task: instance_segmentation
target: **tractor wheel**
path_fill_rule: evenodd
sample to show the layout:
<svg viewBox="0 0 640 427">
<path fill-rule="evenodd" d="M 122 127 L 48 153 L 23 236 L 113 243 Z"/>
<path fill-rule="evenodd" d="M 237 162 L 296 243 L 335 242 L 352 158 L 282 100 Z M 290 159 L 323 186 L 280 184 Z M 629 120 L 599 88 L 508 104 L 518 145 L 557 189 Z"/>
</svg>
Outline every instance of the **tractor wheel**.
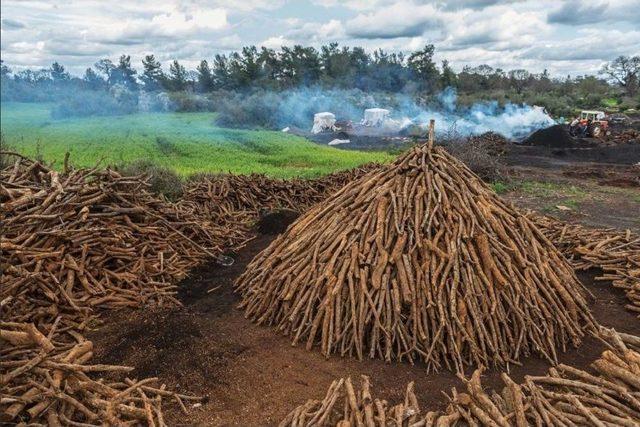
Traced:
<svg viewBox="0 0 640 427">
<path fill-rule="evenodd" d="M 601 134 L 601 127 L 597 125 L 591 128 L 590 133 L 592 137 L 599 137 Z"/>
</svg>

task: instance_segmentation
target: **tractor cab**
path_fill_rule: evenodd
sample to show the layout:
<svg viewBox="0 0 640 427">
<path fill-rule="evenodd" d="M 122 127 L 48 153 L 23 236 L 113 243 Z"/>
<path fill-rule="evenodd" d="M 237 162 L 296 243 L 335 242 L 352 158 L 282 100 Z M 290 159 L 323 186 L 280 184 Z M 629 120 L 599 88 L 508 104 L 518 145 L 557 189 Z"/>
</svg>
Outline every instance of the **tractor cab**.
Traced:
<svg viewBox="0 0 640 427">
<path fill-rule="evenodd" d="M 607 132 L 608 128 L 608 123 L 606 114 L 602 111 L 590 110 L 582 110 L 578 118 L 577 116 L 570 124 L 569 132 L 572 136 L 583 137 L 598 137 Z"/>
<path fill-rule="evenodd" d="M 585 110 L 580 113 L 580 121 L 589 121 L 593 122 L 597 120 L 600 121 L 600 120 L 604 120 L 606 116 L 604 112 L 602 111 L 591 111 Z"/>
</svg>

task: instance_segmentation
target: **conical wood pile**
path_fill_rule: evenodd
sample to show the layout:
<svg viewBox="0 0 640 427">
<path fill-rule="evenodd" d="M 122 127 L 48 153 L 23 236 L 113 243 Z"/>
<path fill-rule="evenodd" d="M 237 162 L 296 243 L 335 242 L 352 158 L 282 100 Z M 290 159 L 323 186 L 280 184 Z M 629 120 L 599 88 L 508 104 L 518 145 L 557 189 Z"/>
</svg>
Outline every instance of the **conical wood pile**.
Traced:
<svg viewBox="0 0 640 427">
<path fill-rule="evenodd" d="M 565 259 L 531 221 L 504 202 L 464 165 L 441 149 L 424 146 L 415 148 L 388 167 L 369 173 L 310 210 L 256 258 L 236 283 L 246 316 L 260 324 L 273 325 L 292 338 L 293 343 L 305 342 L 308 349 L 319 343 L 322 353 L 381 358 L 385 360 L 423 360 L 432 369 L 446 368 L 461 371 L 465 365 L 506 365 L 532 353 L 556 362 L 558 349 L 579 344 L 585 330 L 595 324 L 588 310 L 583 288 Z"/>
</svg>

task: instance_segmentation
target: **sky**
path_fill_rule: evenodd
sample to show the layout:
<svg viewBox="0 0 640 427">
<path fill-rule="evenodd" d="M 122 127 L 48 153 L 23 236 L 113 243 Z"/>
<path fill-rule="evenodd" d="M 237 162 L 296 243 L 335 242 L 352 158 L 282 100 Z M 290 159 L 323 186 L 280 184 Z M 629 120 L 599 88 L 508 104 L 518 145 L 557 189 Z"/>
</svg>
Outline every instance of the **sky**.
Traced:
<svg viewBox="0 0 640 427">
<path fill-rule="evenodd" d="M 189 68 L 194 68 L 201 59 L 211 60 L 216 53 L 227 53 L 248 45 L 262 45 L 276 49 L 283 45 L 303 44 L 317 47 L 332 42 L 350 46 L 361 46 L 370 51 L 379 49 L 406 53 L 434 43 L 437 62 L 447 59 L 458 72 L 464 66 L 485 64 L 506 70 L 524 68 L 534 72 L 548 71 L 555 76 L 595 74 L 604 63 L 620 55 L 640 55 L 640 0 L 452 0 L 430 1 L 408 0 L 243 0 L 141 0 L 137 1 L 53 0 L 49 1 L 1 0 L 1 57 L 13 69 L 48 67 L 54 60 L 63 63 L 73 74 L 80 74 L 100 58 L 115 58 L 127 53 L 138 67 L 144 54 L 154 53 L 167 67 L 169 61 L 176 59 Z"/>
</svg>

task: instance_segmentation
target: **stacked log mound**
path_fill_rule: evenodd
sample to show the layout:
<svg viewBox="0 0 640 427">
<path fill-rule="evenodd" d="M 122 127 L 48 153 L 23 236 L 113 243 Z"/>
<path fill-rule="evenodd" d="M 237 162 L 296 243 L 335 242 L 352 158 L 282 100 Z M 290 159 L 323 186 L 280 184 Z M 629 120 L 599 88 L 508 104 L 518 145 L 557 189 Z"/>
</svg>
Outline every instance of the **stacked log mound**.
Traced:
<svg viewBox="0 0 640 427">
<path fill-rule="evenodd" d="M 85 365 L 92 355 L 91 344 L 81 336 L 100 311 L 118 308 L 176 304 L 176 284 L 189 270 L 207 257 L 219 257 L 223 248 L 239 243 L 245 236 L 234 228 L 218 225 L 214 219 L 204 220 L 177 206 L 151 195 L 145 190 L 147 183 L 139 177 L 123 177 L 110 170 L 66 170 L 62 175 L 40 163 L 19 157 L 14 164 L 1 171 L 0 201 L 2 205 L 2 258 L 0 285 L 1 344 L 0 359 L 2 370 L 0 412 L 18 420 L 25 419 L 35 423 L 107 422 L 141 417 L 162 417 L 147 409 L 149 402 L 168 391 L 140 395 L 143 388 L 132 383 L 108 386 L 85 377 L 87 372 L 128 370 L 121 367 L 98 367 Z"/>
<path fill-rule="evenodd" d="M 240 175 L 225 174 L 201 176 L 187 184 L 184 196 L 180 204 L 184 206 L 191 206 L 194 212 L 212 215 L 223 220 L 226 218 L 244 222 L 248 225 L 255 221 L 258 217 L 260 212 L 278 209 L 287 209 L 299 212 L 303 212 L 349 183 L 357 179 L 370 171 L 382 167 L 378 164 L 372 163 L 349 170 L 337 172 L 312 180 L 298 179 L 284 180 L 272 178 L 262 174 Z"/>
<path fill-rule="evenodd" d="M 585 330 L 594 326 L 584 295 L 584 290 L 569 264 L 532 222 L 498 197 L 471 171 L 441 148 L 415 147 L 391 165 L 371 172 L 311 209 L 255 259 L 236 283 L 246 316 L 260 324 L 272 325 L 292 338 L 293 343 L 305 342 L 308 349 L 318 343 L 325 356 L 335 353 L 392 360 L 423 360 L 430 369 L 445 368 L 461 372 L 466 365 L 506 365 L 534 353 L 556 362 L 558 351 L 580 343 Z"/>
<path fill-rule="evenodd" d="M 537 224 L 543 233 L 564 253 L 576 270 L 586 270 L 592 268 L 599 268 L 605 273 L 595 279 L 599 280 L 611 281 L 614 287 L 623 289 L 630 303 L 625 307 L 640 316 L 640 236 L 635 235 L 628 230 L 624 231 L 613 229 L 596 229 L 576 224 L 567 224 L 553 218 L 529 214 L 530 218 Z"/>
<path fill-rule="evenodd" d="M 364 426 L 368 427 L 401 426 L 425 427 L 430 426 L 498 426 L 502 427 L 591 425 L 596 426 L 637 426 L 640 422 L 640 356 L 637 337 L 629 337 L 631 344 L 625 342 L 623 337 L 614 333 L 610 337 L 610 349 L 603 352 L 600 358 L 593 362 L 591 371 L 586 371 L 562 364 L 550 369 L 546 376 L 526 376 L 523 384 L 518 384 L 504 373 L 500 376 L 505 385 L 501 393 L 483 391 L 481 380 L 482 369 L 477 369 L 469 380 L 460 375 L 466 390 L 459 392 L 453 388 L 447 409 L 421 412 L 412 382 L 407 386 L 404 401 L 391 407 L 387 401 L 373 397 L 369 377 L 363 376 L 360 390 L 355 387 L 349 378 L 333 381 L 323 400 L 311 400 L 295 409 L 280 423 L 280 427 L 297 426 Z"/>
</svg>

